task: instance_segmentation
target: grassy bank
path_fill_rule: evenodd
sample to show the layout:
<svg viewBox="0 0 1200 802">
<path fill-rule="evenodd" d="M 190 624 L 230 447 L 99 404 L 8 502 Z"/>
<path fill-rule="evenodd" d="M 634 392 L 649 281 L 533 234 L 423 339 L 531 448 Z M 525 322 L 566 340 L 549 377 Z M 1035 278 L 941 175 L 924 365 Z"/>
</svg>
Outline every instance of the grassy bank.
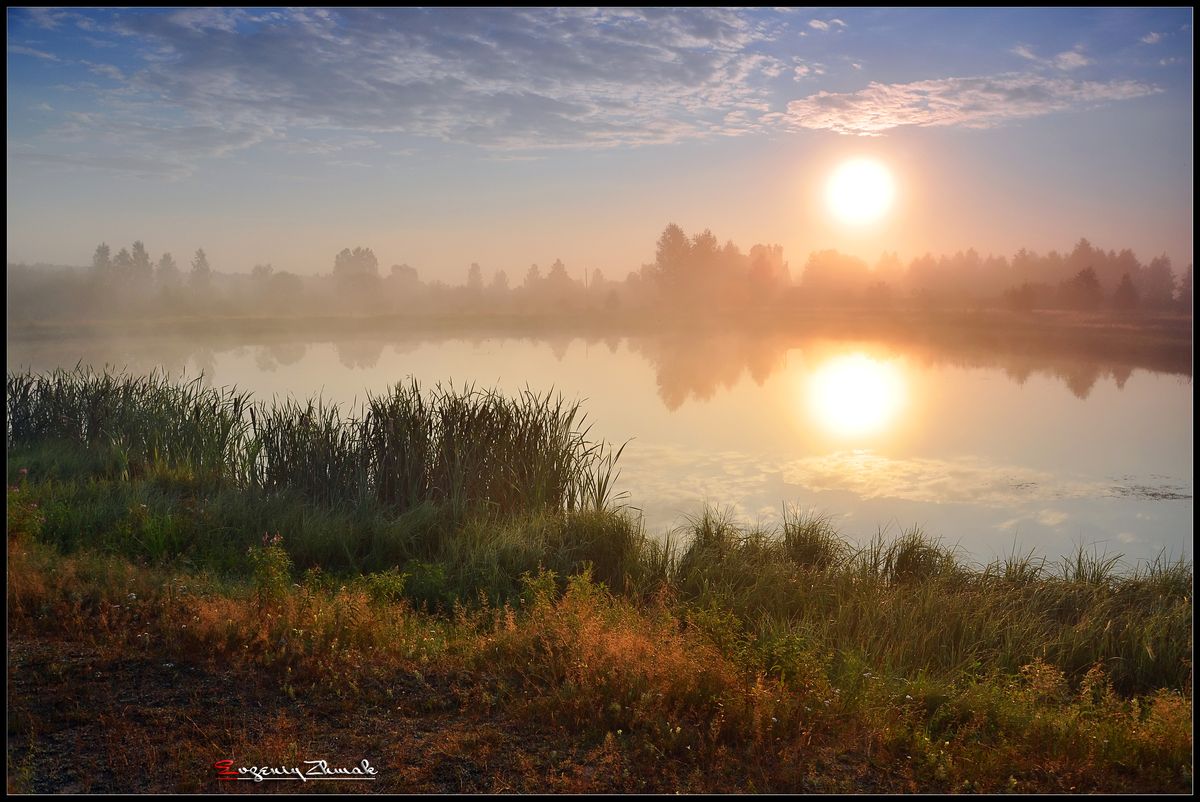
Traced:
<svg viewBox="0 0 1200 802">
<path fill-rule="evenodd" d="M 1191 782 L 1192 566 L 1160 563 L 1117 574 L 1115 561 L 1084 552 L 1055 563 L 1021 555 L 986 566 L 969 566 L 918 531 L 856 548 L 818 517 L 789 511 L 778 530 L 749 529 L 706 511 L 666 544 L 652 539 L 605 491 L 616 459 L 587 441 L 574 407 L 451 392 L 426 397 L 414 388 L 368 403 L 369 420 L 292 404 L 269 409 L 232 394 L 127 378 L 72 375 L 9 378 L 8 528 L 10 636 L 61 639 L 155 659 L 217 664 L 268 679 L 286 694 L 388 704 L 399 678 L 417 672 L 444 690 L 450 706 L 556 733 L 596 761 L 625 771 L 571 790 L 864 790 L 869 775 L 885 790 L 1188 790 Z M 13 738 L 37 742 L 37 705 L 19 698 L 24 714 L 10 725 L 10 770 Z M 234 757 L 279 762 L 247 742 Z M 493 460 L 476 442 L 497 443 L 504 460 Z M 851 776 L 840 761 L 848 754 L 859 771 Z"/>
</svg>

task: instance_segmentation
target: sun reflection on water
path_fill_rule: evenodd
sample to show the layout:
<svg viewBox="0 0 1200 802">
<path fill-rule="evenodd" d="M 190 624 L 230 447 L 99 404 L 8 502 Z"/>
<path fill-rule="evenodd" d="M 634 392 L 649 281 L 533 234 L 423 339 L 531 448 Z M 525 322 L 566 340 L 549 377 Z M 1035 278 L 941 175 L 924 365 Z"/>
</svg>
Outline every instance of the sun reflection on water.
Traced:
<svg viewBox="0 0 1200 802">
<path fill-rule="evenodd" d="M 813 416 L 827 433 L 843 438 L 856 438 L 879 434 L 889 428 L 905 405 L 907 397 L 905 378 L 896 362 L 884 362 L 860 352 L 831 358 L 810 374 L 807 384 L 809 408 Z"/>
</svg>

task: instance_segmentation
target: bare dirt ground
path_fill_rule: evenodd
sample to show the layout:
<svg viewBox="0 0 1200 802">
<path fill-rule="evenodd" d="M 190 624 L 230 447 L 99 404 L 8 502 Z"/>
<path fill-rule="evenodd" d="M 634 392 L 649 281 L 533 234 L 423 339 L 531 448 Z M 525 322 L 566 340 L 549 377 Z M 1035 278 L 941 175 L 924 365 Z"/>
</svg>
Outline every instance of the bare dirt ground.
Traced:
<svg viewBox="0 0 1200 802">
<path fill-rule="evenodd" d="M 596 744 L 566 733 L 539 729 L 504 716 L 474 715 L 459 689 L 469 678 L 409 675 L 397 677 L 391 687 L 372 688 L 364 697 L 380 701 L 351 703 L 332 694 L 285 692 L 277 680 L 242 669 L 169 663 L 148 654 L 109 654 L 93 646 L 67 640 L 10 640 L 8 652 L 8 791 L 41 793 L 262 792 L 552 793 L 792 790 L 798 792 L 867 792 L 915 790 L 909 782 L 857 755 L 817 754 L 782 787 L 776 766 L 773 781 L 751 776 L 712 778 L 701 765 L 678 760 L 659 762 L 652 773 L 637 769 L 637 758 L 611 738 Z M 365 757 L 378 771 L 375 781 L 218 781 L 215 761 L 231 758 L 234 766 L 305 766 L 304 761 L 323 759 L 332 767 L 357 767 Z"/>
</svg>

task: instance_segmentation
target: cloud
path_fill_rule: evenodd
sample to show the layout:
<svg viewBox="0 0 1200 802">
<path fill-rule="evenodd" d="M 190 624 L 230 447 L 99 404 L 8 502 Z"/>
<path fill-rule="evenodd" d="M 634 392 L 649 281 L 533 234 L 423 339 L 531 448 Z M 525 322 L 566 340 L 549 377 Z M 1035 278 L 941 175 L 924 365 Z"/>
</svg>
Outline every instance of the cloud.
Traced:
<svg viewBox="0 0 1200 802">
<path fill-rule="evenodd" d="M 175 161 L 146 156 L 128 155 L 76 155 L 30 151 L 9 152 L 11 163 L 59 167 L 75 169 L 81 168 L 116 173 L 129 173 L 147 178 L 182 178 L 190 174 L 190 168 Z"/>
<path fill-rule="evenodd" d="M 31 8 L 26 10 L 26 13 L 32 22 L 38 27 L 49 30 L 56 29 L 62 21 L 69 17 L 69 13 L 61 10 L 49 8 Z"/>
<path fill-rule="evenodd" d="M 1141 42 L 1148 45 L 1152 45 L 1157 43 L 1162 40 L 1163 37 L 1161 33 L 1151 32 L 1141 38 Z"/>
<path fill-rule="evenodd" d="M 1043 509 L 1037 514 L 1036 518 L 1037 522 L 1046 527 L 1053 528 L 1058 526 L 1065 522 L 1069 518 L 1068 514 L 1060 510 L 1048 509 Z"/>
<path fill-rule="evenodd" d="M 832 29 L 835 27 L 843 28 L 847 27 L 846 23 L 840 19 L 835 18 L 827 21 L 816 19 L 812 19 L 807 23 L 810 28 L 824 32 Z"/>
<path fill-rule="evenodd" d="M 802 459 L 781 466 L 781 474 L 786 481 L 813 490 L 847 490 L 864 499 L 888 498 L 927 503 L 959 503 L 1002 508 L 1021 504 L 1070 499 L 1129 497 L 1144 499 L 1191 499 L 1191 488 L 1166 484 L 1115 484 L 1109 481 L 1071 479 L 1021 466 L 1002 465 L 978 458 L 939 459 L 925 458 L 894 459 L 866 452 L 854 451 Z M 1067 515 L 1059 510 L 1045 508 L 1037 511 L 1036 520 L 1045 527 L 1058 526 L 1067 520 Z"/>
<path fill-rule="evenodd" d="M 815 77 L 824 75 L 826 71 L 825 65 L 817 62 L 806 62 L 800 59 L 794 59 L 793 77 L 795 81 L 800 81 L 810 77 Z"/>
<path fill-rule="evenodd" d="M 51 53 L 39 50 L 22 45 L 8 44 L 7 51 L 11 53 L 30 56 L 44 60 L 55 61 L 60 61 L 59 57 Z"/>
<path fill-rule="evenodd" d="M 1046 58 L 1039 57 L 1029 45 L 1023 44 L 1018 44 L 1010 51 L 1024 59 L 1032 61 L 1040 65 L 1066 71 L 1077 69 L 1094 63 L 1084 54 L 1082 45 L 1078 45 L 1071 50 L 1060 53 L 1052 57 Z"/>
<path fill-rule="evenodd" d="M 128 89 L 200 118 L 228 120 L 292 132 L 339 129 L 366 134 L 399 133 L 495 148 L 605 147 L 670 142 L 728 132 L 722 121 L 733 111 L 762 112 L 770 108 L 766 81 L 786 73 L 787 63 L 756 49 L 777 33 L 770 23 L 729 10 L 603 9 L 561 9 L 484 9 L 470 12 L 412 9 L 298 10 L 253 16 L 244 11 L 188 9 L 165 14 L 123 16 L 118 23 L 123 34 L 139 38 L 152 58 L 128 76 Z"/>
<path fill-rule="evenodd" d="M 1028 45 L 1019 44 L 1013 48 L 1011 52 L 1026 59 L 1036 61 L 1040 60 Z"/>
<path fill-rule="evenodd" d="M 931 504 L 961 504 L 998 509 L 1030 509 L 998 527 L 1010 527 L 1028 519 L 1051 529 L 1067 522 L 1068 513 L 1048 505 L 1062 501 L 1122 497 L 1147 499 L 1190 498 L 1190 488 L 1167 485 L 1123 485 L 1104 480 L 1067 477 L 1023 466 L 998 464 L 982 458 L 892 458 L 866 451 L 847 451 L 789 461 L 777 462 L 734 451 L 714 453 L 661 444 L 642 443 L 638 448 L 629 450 L 621 457 L 631 476 L 639 476 L 638 496 L 682 508 L 708 497 L 736 501 L 752 497 L 769 488 L 771 493 L 796 488 L 818 492 L 849 492 L 861 500 L 882 499 Z"/>
<path fill-rule="evenodd" d="M 794 461 L 783 468 L 783 476 L 789 482 L 813 490 L 833 490 L 850 491 L 862 499 L 885 498 L 927 503 L 960 503 L 994 507 L 1013 506 L 1034 501 L 1095 497 L 1107 494 L 1107 485 L 1062 479 L 1050 474 L 1022 467 L 998 465 L 978 458 L 942 459 L 922 458 L 894 459 L 865 452 L 840 452 L 834 454 Z M 1043 510 L 1038 521 L 1049 526 L 1042 518 L 1054 519 L 1053 510 Z"/>
<path fill-rule="evenodd" d="M 118 82 L 125 82 L 126 76 L 118 67 L 108 64 L 90 62 L 85 60 L 81 62 L 88 67 L 89 70 L 94 73 Z"/>
<path fill-rule="evenodd" d="M 1080 68 L 1088 65 L 1092 63 L 1082 52 L 1083 51 L 1079 48 L 1059 54 L 1053 58 L 1053 65 L 1059 69 L 1064 70 L 1071 70 Z"/>
<path fill-rule="evenodd" d="M 1101 104 L 1145 96 L 1162 91 L 1154 86 L 1129 80 L 1103 82 L 1075 80 L 1029 73 L 1009 73 L 995 76 L 945 78 L 902 84 L 870 83 L 865 89 L 848 93 L 821 92 L 789 103 L 787 117 L 794 126 L 854 135 L 877 135 L 900 126 L 987 128 L 1013 121 L 1063 111 L 1091 108 Z"/>
<path fill-rule="evenodd" d="M 12 161 L 53 167 L 98 169 L 109 172 L 126 172 L 147 178 L 160 177 L 179 178 L 194 174 L 199 159 L 224 156 L 266 141 L 279 138 L 279 134 L 271 128 L 233 122 L 182 123 L 170 116 L 149 117 L 137 104 L 115 104 L 104 112 L 69 112 L 63 121 L 41 134 L 36 144 L 20 143 L 9 154 Z"/>
</svg>

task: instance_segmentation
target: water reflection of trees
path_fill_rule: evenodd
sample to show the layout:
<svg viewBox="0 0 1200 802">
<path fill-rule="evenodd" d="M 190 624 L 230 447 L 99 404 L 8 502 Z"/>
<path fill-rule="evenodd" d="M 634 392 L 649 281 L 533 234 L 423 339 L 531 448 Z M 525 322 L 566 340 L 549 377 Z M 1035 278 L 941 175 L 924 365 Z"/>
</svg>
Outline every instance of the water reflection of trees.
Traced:
<svg viewBox="0 0 1200 802">
<path fill-rule="evenodd" d="M 760 385 L 786 365 L 788 352 L 797 350 L 807 362 L 855 348 L 883 356 L 902 356 L 918 364 L 996 369 L 1020 386 L 1036 375 L 1060 381 L 1077 397 L 1086 399 L 1097 384 L 1110 379 L 1121 390 L 1135 369 L 1192 377 L 1190 343 L 1127 340 L 1117 337 L 1097 342 L 1084 337 L 1008 338 L 949 331 L 916 331 L 852 338 L 825 331 L 816 334 L 735 330 L 664 334 L 623 337 L 608 331 L 580 337 L 567 334 L 517 336 L 503 332 L 399 331 L 316 335 L 304 332 L 210 333 L 193 336 L 119 336 L 36 340 L 9 344 L 9 368 L 41 371 L 80 363 L 98 368 L 109 366 L 141 374 L 163 369 L 173 375 L 204 373 L 206 380 L 220 384 L 220 358 L 241 352 L 251 355 L 258 369 L 267 372 L 303 361 L 312 345 L 332 343 L 341 364 L 352 371 L 375 368 L 387 346 L 400 354 L 426 344 L 433 345 L 460 338 L 478 345 L 490 339 L 541 344 L 559 362 L 567 358 L 576 339 L 617 354 L 623 345 L 654 368 L 658 395 L 666 407 L 674 411 L 690 401 L 705 401 L 735 387 L 746 378 Z"/>
<path fill-rule="evenodd" d="M 659 396 L 668 409 L 676 410 L 690 399 L 709 400 L 721 389 L 732 389 L 746 373 L 759 385 L 785 363 L 786 349 L 777 337 L 727 333 L 700 339 L 681 335 L 639 339 L 630 341 L 630 348 L 651 363 L 655 369 Z"/>
<path fill-rule="evenodd" d="M 655 337 L 631 340 L 630 348 L 654 365 L 660 399 L 672 411 L 690 400 L 708 400 L 720 389 L 732 389 L 746 374 L 759 385 L 784 365 L 788 351 L 798 351 L 808 360 L 851 350 L 864 350 L 884 356 L 901 356 L 930 367 L 945 365 L 999 370 L 1017 385 L 1022 385 L 1032 376 L 1043 376 L 1062 382 L 1077 398 L 1086 399 L 1099 382 L 1110 379 L 1120 391 L 1136 369 L 1192 377 L 1190 346 L 1151 343 L 1131 347 L 1128 342 L 1035 342 L 1024 340 L 1008 343 L 991 338 L 975 339 L 964 337 L 943 341 L 923 335 L 904 338 L 841 339 L 822 336 L 724 333 L 706 336 Z"/>
</svg>

